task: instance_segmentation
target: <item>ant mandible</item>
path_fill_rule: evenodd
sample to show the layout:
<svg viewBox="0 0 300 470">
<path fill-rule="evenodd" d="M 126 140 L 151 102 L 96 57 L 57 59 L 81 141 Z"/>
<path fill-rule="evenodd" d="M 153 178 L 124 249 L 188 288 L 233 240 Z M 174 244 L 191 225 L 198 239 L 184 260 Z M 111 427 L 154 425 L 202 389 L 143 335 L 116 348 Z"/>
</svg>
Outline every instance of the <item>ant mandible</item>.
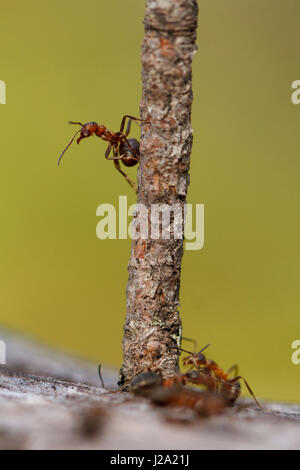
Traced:
<svg viewBox="0 0 300 470">
<path fill-rule="evenodd" d="M 208 391 L 213 392 L 216 390 L 216 379 L 210 374 L 205 373 L 200 370 L 190 370 L 183 374 L 179 373 L 172 376 L 168 378 L 162 380 L 162 386 L 166 388 L 172 387 L 178 385 L 194 384 L 195 385 L 205 385 Z"/>
<path fill-rule="evenodd" d="M 232 394 L 238 396 L 240 387 L 239 381 L 243 380 L 249 392 L 252 396 L 256 403 L 259 408 L 263 409 L 262 405 L 258 401 L 248 383 L 244 377 L 239 375 L 238 370 L 238 366 L 234 365 L 229 368 L 227 372 L 225 372 L 219 367 L 215 361 L 206 358 L 203 352 L 211 344 L 208 344 L 197 353 L 193 353 L 184 349 L 176 347 L 173 349 L 177 349 L 190 354 L 183 361 L 183 365 L 191 365 L 192 369 L 194 367 L 200 371 L 207 373 L 213 373 L 216 380 L 221 386 L 223 394 L 229 395 L 232 388 Z M 234 377 L 229 379 L 229 377 L 232 372 L 234 372 Z M 233 393 L 234 389 L 236 391 Z"/>
<path fill-rule="evenodd" d="M 70 124 L 80 125 L 82 127 L 75 134 L 58 159 L 58 165 L 59 165 L 63 155 L 73 142 L 77 134 L 80 133 L 80 137 L 76 140 L 78 145 L 82 139 L 89 137 L 94 134 L 103 140 L 109 142 L 107 149 L 105 153 L 105 158 L 109 160 L 113 160 L 116 168 L 125 178 L 132 188 L 137 192 L 136 184 L 126 174 L 120 167 L 119 159 L 125 166 L 130 167 L 136 165 L 140 160 L 140 156 L 139 149 L 140 145 L 138 141 L 133 138 L 127 139 L 130 131 L 132 120 L 144 122 L 148 122 L 147 121 L 128 115 L 124 115 L 122 119 L 119 132 L 111 132 L 103 125 L 99 125 L 95 122 L 90 122 L 83 124 L 80 122 L 76 122 L 70 121 Z M 125 133 L 124 132 L 125 122 L 128 117 L 128 121 Z M 113 152 L 113 157 L 109 157 L 112 150 Z"/>
</svg>

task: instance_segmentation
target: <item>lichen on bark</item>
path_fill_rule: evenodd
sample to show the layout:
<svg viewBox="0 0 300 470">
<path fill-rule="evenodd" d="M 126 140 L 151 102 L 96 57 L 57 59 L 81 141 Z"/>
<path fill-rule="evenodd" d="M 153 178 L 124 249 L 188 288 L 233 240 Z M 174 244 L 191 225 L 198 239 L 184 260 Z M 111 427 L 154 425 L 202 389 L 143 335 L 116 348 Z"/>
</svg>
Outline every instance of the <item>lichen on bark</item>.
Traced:
<svg viewBox="0 0 300 470">
<path fill-rule="evenodd" d="M 186 200 L 189 178 L 189 169 L 192 144 L 191 111 L 193 97 L 191 63 L 196 49 L 195 45 L 198 9 L 196 0 L 148 0 L 144 19 L 145 33 L 142 49 L 142 69 L 143 91 L 141 105 L 141 117 L 149 122 L 142 125 L 142 131 L 140 151 L 141 161 L 138 173 L 138 202 L 146 206 L 150 211 L 152 204 L 179 204 L 183 211 Z M 172 235 L 175 227 L 171 227 L 171 239 L 151 239 L 151 232 L 147 239 L 133 240 L 129 265 L 129 278 L 127 288 L 127 314 L 124 327 L 123 350 L 123 364 L 121 372 L 121 382 L 126 389 L 135 375 L 148 369 L 159 369 L 165 378 L 177 371 L 179 351 L 171 348 L 181 343 L 181 322 L 179 312 L 179 295 L 182 255 L 183 255 L 183 239 L 174 239 Z"/>
</svg>

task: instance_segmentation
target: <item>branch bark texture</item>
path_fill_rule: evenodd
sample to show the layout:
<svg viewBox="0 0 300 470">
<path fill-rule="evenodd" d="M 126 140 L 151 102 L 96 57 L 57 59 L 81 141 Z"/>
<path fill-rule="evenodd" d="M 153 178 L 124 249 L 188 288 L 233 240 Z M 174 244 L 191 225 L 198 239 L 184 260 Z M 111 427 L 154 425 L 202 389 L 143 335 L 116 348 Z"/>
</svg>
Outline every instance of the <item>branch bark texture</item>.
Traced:
<svg viewBox="0 0 300 470">
<path fill-rule="evenodd" d="M 145 35 L 142 47 L 142 64 L 143 92 L 141 104 L 141 118 L 149 121 L 142 126 L 141 148 L 141 162 L 138 173 L 138 202 L 146 206 L 150 214 L 152 205 L 180 205 L 182 212 L 186 200 L 189 178 L 190 155 L 192 146 L 191 111 L 192 99 L 192 75 L 191 70 L 192 58 L 196 50 L 196 34 L 198 9 L 196 0 L 148 0 L 144 19 Z M 126 388 L 135 375 L 148 369 L 159 369 L 166 378 L 178 370 L 178 350 L 171 348 L 175 345 L 179 346 L 181 338 L 181 322 L 178 310 L 181 267 L 183 251 L 183 239 L 173 239 L 174 225 L 170 219 L 171 239 L 152 239 L 150 231 L 148 239 L 133 240 L 129 267 L 129 279 L 127 289 L 127 313 L 124 330 L 123 347 L 124 356 L 121 379 Z"/>
</svg>

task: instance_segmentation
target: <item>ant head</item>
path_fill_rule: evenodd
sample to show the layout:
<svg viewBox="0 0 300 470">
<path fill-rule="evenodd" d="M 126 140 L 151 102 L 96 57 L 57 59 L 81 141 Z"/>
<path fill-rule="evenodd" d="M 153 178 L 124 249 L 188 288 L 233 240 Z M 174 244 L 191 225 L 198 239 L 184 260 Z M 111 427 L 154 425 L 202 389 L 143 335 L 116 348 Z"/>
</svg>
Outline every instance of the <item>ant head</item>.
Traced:
<svg viewBox="0 0 300 470">
<path fill-rule="evenodd" d="M 175 348 L 178 349 L 189 354 L 189 356 L 184 359 L 183 362 L 184 365 L 191 364 L 195 364 L 196 361 L 198 365 L 205 365 L 207 361 L 205 355 L 201 353 L 211 345 L 209 344 L 208 344 L 197 353 L 193 353 L 189 351 L 185 350 L 181 348 Z"/>
<path fill-rule="evenodd" d="M 83 124 L 79 122 L 75 122 L 71 121 L 70 124 L 74 124 L 82 126 L 81 127 L 81 129 L 77 131 L 61 154 L 58 160 L 58 166 L 60 162 L 62 157 L 74 140 L 77 134 L 80 133 L 80 137 L 77 140 L 78 145 L 80 141 L 84 138 L 88 137 L 94 133 L 97 130 L 98 126 L 96 122 L 89 122 L 85 124 Z"/>
<path fill-rule="evenodd" d="M 200 353 L 191 354 L 184 359 L 183 362 L 184 365 L 193 364 L 197 363 L 197 365 L 205 365 L 206 363 L 206 358 L 203 353 L 198 352 Z"/>
<path fill-rule="evenodd" d="M 196 360 L 199 365 L 202 364 L 206 364 L 206 359 L 205 355 L 200 352 L 194 355 L 194 356 Z"/>
<path fill-rule="evenodd" d="M 78 145 L 82 139 L 91 136 L 98 128 L 98 124 L 95 122 L 89 122 L 85 124 L 84 124 L 81 129 L 80 132 L 80 136 L 77 140 Z"/>
</svg>

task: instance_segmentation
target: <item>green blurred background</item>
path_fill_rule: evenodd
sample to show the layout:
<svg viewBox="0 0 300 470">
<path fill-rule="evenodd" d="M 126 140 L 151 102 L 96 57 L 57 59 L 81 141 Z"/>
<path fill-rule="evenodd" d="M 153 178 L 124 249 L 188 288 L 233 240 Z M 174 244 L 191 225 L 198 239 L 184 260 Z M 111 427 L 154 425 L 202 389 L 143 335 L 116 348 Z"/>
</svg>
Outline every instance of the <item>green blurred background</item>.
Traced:
<svg viewBox="0 0 300 470">
<path fill-rule="evenodd" d="M 7 84 L 7 105 L 0 105 L 1 150 L 1 323 L 32 335 L 48 344 L 115 367 L 120 366 L 122 329 L 126 307 L 125 293 L 130 241 L 100 240 L 96 238 L 96 207 L 103 202 L 118 205 L 118 195 L 128 195 L 129 203 L 135 202 L 134 194 L 126 182 L 104 158 L 105 143 L 94 137 L 70 148 L 58 170 L 56 161 L 75 129 L 67 124 L 68 120 L 97 121 L 116 131 L 123 113 L 138 115 L 141 92 L 140 48 L 143 35 L 144 2 L 140 0 L 81 1 L 77 0 L 13 0 L 1 5 L 0 32 L 0 78 Z M 199 5 L 198 53 L 193 62 L 194 90 L 193 118 L 194 142 L 188 203 L 205 203 L 205 248 L 200 251 L 187 251 L 184 256 L 181 295 L 181 310 L 185 336 L 195 337 L 201 345 L 211 342 L 210 355 L 225 368 L 236 362 L 259 397 L 299 401 L 300 367 L 291 363 L 291 341 L 300 338 L 299 312 L 300 240 L 299 203 L 299 135 L 300 107 L 291 103 L 291 82 L 300 78 L 299 47 L 300 2 L 296 0 L 200 0 Z M 140 128 L 133 126 L 136 136 Z"/>
</svg>

